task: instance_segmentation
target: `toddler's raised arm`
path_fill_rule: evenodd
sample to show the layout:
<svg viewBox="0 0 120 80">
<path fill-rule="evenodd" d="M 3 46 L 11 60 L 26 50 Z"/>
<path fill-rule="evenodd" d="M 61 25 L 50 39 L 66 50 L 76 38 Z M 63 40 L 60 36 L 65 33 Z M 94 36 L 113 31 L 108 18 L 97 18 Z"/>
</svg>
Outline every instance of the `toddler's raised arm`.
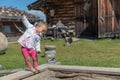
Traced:
<svg viewBox="0 0 120 80">
<path fill-rule="evenodd" d="M 34 26 L 28 21 L 28 20 L 25 15 L 22 15 L 22 21 L 26 28 L 30 28 Z"/>
</svg>

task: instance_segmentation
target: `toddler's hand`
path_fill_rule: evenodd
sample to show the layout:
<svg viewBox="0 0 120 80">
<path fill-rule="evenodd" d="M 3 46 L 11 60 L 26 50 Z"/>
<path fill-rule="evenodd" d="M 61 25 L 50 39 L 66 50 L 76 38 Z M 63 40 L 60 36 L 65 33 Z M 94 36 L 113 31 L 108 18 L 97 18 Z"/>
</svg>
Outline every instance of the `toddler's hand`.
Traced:
<svg viewBox="0 0 120 80">
<path fill-rule="evenodd" d="M 23 12 L 21 12 L 21 16 L 25 15 L 25 13 Z"/>
<path fill-rule="evenodd" d="M 37 54 L 40 54 L 40 51 L 37 51 Z"/>
</svg>

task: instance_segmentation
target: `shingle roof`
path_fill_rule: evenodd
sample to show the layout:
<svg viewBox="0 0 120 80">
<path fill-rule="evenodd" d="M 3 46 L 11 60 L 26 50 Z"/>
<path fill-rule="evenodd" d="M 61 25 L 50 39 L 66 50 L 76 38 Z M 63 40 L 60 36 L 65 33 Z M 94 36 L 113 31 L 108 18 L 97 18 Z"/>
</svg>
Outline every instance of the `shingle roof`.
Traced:
<svg viewBox="0 0 120 80">
<path fill-rule="evenodd" d="M 24 12 L 28 19 L 32 22 L 33 22 L 40 19 L 40 18 L 26 12 L 21 10 L 15 9 L 17 8 L 7 7 L 9 8 L 5 7 L 0 7 L 0 21 L 14 21 L 12 20 L 17 21 L 21 21 L 21 14 Z"/>
</svg>

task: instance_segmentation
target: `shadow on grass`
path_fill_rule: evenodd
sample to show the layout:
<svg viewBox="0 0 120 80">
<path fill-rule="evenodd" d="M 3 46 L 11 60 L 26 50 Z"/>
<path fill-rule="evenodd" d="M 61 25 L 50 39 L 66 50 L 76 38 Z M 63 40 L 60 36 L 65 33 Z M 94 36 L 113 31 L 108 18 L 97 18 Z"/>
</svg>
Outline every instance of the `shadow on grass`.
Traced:
<svg viewBox="0 0 120 80">
<path fill-rule="evenodd" d="M 0 55 L 2 55 L 6 54 L 6 52 L 2 52 L 1 54 L 0 52 Z"/>
</svg>

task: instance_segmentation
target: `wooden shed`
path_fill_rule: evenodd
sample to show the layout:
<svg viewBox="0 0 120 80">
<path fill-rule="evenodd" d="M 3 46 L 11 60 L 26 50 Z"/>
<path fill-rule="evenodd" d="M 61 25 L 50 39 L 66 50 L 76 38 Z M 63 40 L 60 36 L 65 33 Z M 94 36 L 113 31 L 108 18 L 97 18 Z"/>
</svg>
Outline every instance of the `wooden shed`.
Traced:
<svg viewBox="0 0 120 80">
<path fill-rule="evenodd" d="M 119 6 L 120 2 L 120 0 L 37 0 L 37 1 L 29 5 L 28 6 L 29 9 L 32 9 L 41 10 L 46 14 L 47 18 L 47 22 L 51 24 L 55 24 L 60 20 L 67 26 L 69 27 L 72 26 L 74 27 L 76 34 L 76 36 L 88 36 L 100 38 L 105 37 L 112 37 L 119 36 L 120 28 L 120 10 Z"/>
</svg>

